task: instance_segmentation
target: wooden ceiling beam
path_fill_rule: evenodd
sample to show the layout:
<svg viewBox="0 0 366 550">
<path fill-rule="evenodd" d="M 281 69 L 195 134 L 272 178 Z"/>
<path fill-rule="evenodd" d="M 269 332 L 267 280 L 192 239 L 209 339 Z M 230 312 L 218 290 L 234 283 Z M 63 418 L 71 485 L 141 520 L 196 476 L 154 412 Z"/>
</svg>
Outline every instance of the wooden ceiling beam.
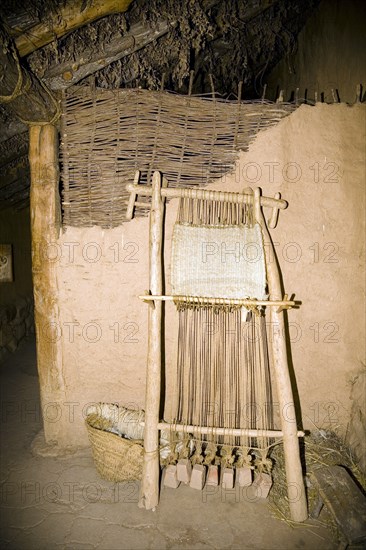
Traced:
<svg viewBox="0 0 366 550">
<path fill-rule="evenodd" d="M 176 25 L 176 21 L 169 22 L 164 20 L 160 20 L 153 27 L 145 26 L 143 22 L 139 21 L 131 25 L 129 32 L 121 36 L 119 31 L 110 39 L 106 45 L 102 45 L 101 51 L 96 54 L 91 55 L 87 48 L 80 54 L 78 59 L 60 64 L 47 71 L 43 79 L 52 90 L 64 90 L 77 83 L 86 77 L 91 75 L 112 63 L 142 49 L 147 45 L 165 35 Z M 205 0 L 203 4 L 206 11 L 218 4 L 220 0 Z"/>
<path fill-rule="evenodd" d="M 70 32 L 84 25 L 92 22 L 111 14 L 125 12 L 128 8 L 132 0 L 94 0 L 85 4 L 85 0 L 69 0 L 66 4 L 51 14 L 43 21 L 21 34 L 17 36 L 19 31 L 15 28 L 10 31 L 15 40 L 15 44 L 21 58 Z"/>
<path fill-rule="evenodd" d="M 84 78 L 89 76 L 113 62 L 129 55 L 143 48 L 160 37 L 168 33 L 172 26 L 165 21 L 160 21 L 155 27 L 147 27 L 143 23 L 139 22 L 131 26 L 131 30 L 122 37 L 118 31 L 105 47 L 103 44 L 100 52 L 93 56 L 88 55 L 88 51 L 84 51 L 76 61 L 58 64 L 44 75 L 43 80 L 53 90 L 64 90 L 77 83 Z"/>
<path fill-rule="evenodd" d="M 78 59 L 56 65 L 51 69 L 46 72 L 42 80 L 53 90 L 64 90 L 102 69 L 114 62 L 142 49 L 150 43 L 155 41 L 169 32 L 176 24 L 174 21 L 169 23 L 165 20 L 161 20 L 153 27 L 149 27 L 145 25 L 140 21 L 131 25 L 129 32 L 121 36 L 120 32 L 116 32 L 114 36 L 109 40 L 107 45 L 102 46 L 101 51 L 96 54 L 90 54 L 87 48 L 79 54 Z M 256 17 L 278 2 L 280 0 L 264 0 L 260 7 L 249 7 L 241 21 L 248 21 Z M 205 10 L 209 10 L 219 3 L 219 0 L 207 0 L 203 3 Z"/>
</svg>

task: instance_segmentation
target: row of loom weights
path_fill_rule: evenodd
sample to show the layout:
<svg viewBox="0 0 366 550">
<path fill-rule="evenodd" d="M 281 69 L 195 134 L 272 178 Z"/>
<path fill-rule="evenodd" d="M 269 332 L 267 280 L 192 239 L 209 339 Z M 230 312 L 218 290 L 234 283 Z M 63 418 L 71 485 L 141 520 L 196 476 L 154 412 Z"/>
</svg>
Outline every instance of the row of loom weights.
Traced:
<svg viewBox="0 0 366 550">
<path fill-rule="evenodd" d="M 251 467 L 229 468 L 225 467 L 221 469 L 221 476 L 218 465 L 209 465 L 208 468 L 204 465 L 200 464 L 196 464 L 192 467 L 190 459 L 180 459 L 177 464 L 164 467 L 162 483 L 164 487 L 177 489 L 181 483 L 191 486 L 190 488 L 201 490 L 206 486 L 216 487 L 220 484 L 223 489 L 233 489 L 235 484 L 240 488 L 251 487 L 252 498 L 267 498 L 272 485 L 272 476 L 263 472 L 256 473 L 253 482 Z"/>
</svg>

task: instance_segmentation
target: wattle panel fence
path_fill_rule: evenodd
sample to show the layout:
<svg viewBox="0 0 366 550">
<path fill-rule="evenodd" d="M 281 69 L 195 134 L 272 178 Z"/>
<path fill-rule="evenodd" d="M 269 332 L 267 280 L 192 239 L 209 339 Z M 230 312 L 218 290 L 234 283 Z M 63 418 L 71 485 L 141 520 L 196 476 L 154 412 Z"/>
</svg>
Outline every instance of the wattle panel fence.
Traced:
<svg viewBox="0 0 366 550">
<path fill-rule="evenodd" d="M 160 170 L 168 180 L 170 186 L 203 187 L 233 169 L 240 150 L 246 150 L 259 131 L 277 123 L 296 108 L 294 104 L 263 101 L 230 101 L 210 97 L 184 96 L 162 91 L 158 92 L 138 89 L 109 90 L 82 86 L 72 88 L 64 95 L 61 135 L 61 170 L 63 225 L 68 226 L 101 226 L 108 229 L 124 223 L 128 195 L 125 184 L 133 182 L 135 170 L 141 170 L 141 183 L 148 183 L 154 170 Z M 145 215 L 150 208 L 137 208 L 136 215 Z"/>
</svg>

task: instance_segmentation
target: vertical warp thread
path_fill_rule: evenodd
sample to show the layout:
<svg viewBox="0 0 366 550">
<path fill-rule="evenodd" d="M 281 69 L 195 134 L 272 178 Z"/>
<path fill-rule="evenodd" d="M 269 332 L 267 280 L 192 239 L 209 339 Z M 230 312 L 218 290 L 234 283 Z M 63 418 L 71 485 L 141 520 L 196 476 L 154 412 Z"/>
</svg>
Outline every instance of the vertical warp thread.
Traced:
<svg viewBox="0 0 366 550">
<path fill-rule="evenodd" d="M 250 314 L 250 319 L 246 322 L 240 309 L 233 310 L 223 307 L 179 307 L 179 322 L 178 339 L 177 382 L 178 394 L 174 417 L 174 422 L 204 426 L 273 430 L 273 416 L 272 395 L 265 318 Z M 253 224 L 253 218 L 250 205 L 193 199 L 188 196 L 180 199 L 177 222 L 198 225 L 224 225 Z M 272 442 L 267 436 L 253 437 L 215 436 L 209 434 L 198 437 L 199 441 L 242 448 L 248 450 L 252 448 L 267 449 Z"/>
</svg>

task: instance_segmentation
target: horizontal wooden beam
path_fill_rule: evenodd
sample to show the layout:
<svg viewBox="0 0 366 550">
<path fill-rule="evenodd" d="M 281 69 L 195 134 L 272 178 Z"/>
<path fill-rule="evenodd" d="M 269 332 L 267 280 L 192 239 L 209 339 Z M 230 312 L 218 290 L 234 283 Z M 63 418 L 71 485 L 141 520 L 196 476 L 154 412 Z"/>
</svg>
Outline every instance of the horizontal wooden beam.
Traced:
<svg viewBox="0 0 366 550">
<path fill-rule="evenodd" d="M 234 305 L 243 306 L 254 306 L 277 307 L 281 306 L 285 309 L 289 309 L 298 304 L 294 301 L 286 300 L 267 300 L 245 299 L 217 298 L 207 297 L 189 296 L 157 295 L 151 295 L 148 294 L 144 295 L 139 295 L 138 298 L 143 301 L 147 302 L 162 301 L 172 301 L 180 303 L 184 303 L 187 301 L 190 303 L 196 303 L 199 305 L 221 305 L 236 306 Z"/>
<path fill-rule="evenodd" d="M 139 50 L 167 33 L 171 27 L 166 21 L 162 21 L 153 27 L 148 27 L 141 22 L 132 25 L 130 31 L 122 36 L 117 32 L 110 41 L 106 45 L 102 47 L 98 54 L 90 57 L 87 51 L 82 52 L 77 60 L 56 65 L 44 75 L 43 79 L 52 90 L 62 90 L 67 88 L 108 65 Z"/>
<path fill-rule="evenodd" d="M 97 20 L 110 14 L 123 12 L 127 10 L 132 0 L 94 0 L 91 2 L 85 2 L 85 0 L 68 0 L 66 4 L 51 13 L 42 21 L 22 34 L 18 36 L 15 28 L 12 33 L 15 38 L 15 43 L 20 56 L 25 56 L 49 43 L 71 31 L 73 31 L 82 26 Z"/>
<path fill-rule="evenodd" d="M 169 188 L 161 188 L 161 196 L 172 199 L 173 198 L 183 198 L 183 197 L 239 204 L 253 204 L 253 196 L 248 193 L 229 192 L 221 191 L 209 190 L 198 188 L 192 188 L 173 187 Z M 127 191 L 132 195 L 142 197 L 142 196 L 151 197 L 152 195 L 152 186 L 128 183 L 126 186 Z M 260 196 L 260 205 L 280 209 L 286 209 L 288 205 L 287 200 L 273 198 L 264 196 Z M 128 212 L 125 217 L 129 219 L 132 212 Z"/>
<path fill-rule="evenodd" d="M 234 436 L 263 437 L 283 438 L 283 432 L 279 430 L 250 429 L 246 428 L 239 429 L 237 428 L 211 427 L 169 423 L 162 422 L 164 423 L 158 423 L 158 430 L 168 430 L 172 431 L 196 434 L 201 434 L 222 436 L 229 435 Z M 298 437 L 305 437 L 305 431 L 298 431 L 297 433 Z M 140 426 L 144 427 L 146 422 L 140 422 Z"/>
<path fill-rule="evenodd" d="M 148 26 L 141 21 L 132 24 L 128 32 L 121 36 L 120 32 L 116 32 L 113 37 L 110 37 L 107 44 L 102 44 L 101 51 L 97 54 L 91 55 L 87 48 L 78 55 L 78 59 L 57 65 L 45 73 L 43 79 L 52 90 L 64 90 L 107 66 L 111 63 L 128 56 L 133 53 L 143 48 L 166 34 L 176 25 L 176 21 L 169 21 L 161 20 L 152 26 Z M 219 0 L 205 0 L 202 5 L 206 11 L 219 3 Z"/>
</svg>

